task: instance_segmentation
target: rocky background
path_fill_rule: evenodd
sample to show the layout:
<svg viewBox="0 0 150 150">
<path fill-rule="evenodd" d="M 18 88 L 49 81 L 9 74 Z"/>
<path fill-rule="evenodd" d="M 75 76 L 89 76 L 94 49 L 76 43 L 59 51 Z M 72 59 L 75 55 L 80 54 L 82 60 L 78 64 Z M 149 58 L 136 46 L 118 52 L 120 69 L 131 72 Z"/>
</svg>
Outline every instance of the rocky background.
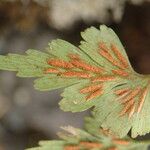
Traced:
<svg viewBox="0 0 150 150">
<path fill-rule="evenodd" d="M 61 38 L 70 42 L 76 45 L 78 45 L 81 39 L 80 32 L 90 26 L 94 26 L 98 28 L 100 24 L 106 24 L 115 30 L 119 36 L 125 47 L 132 65 L 138 73 L 149 74 L 150 72 L 150 0 L 108 0 L 110 1 L 102 0 L 52 0 L 0 0 L 0 54 L 6 54 L 9 52 L 21 53 L 30 48 L 44 50 L 47 45 L 47 43 L 53 39 Z M 34 90 L 32 81 L 34 79 L 21 79 L 16 77 L 15 73 L 5 72 L 0 72 L 0 150 L 22 150 L 25 148 L 36 146 L 38 141 L 40 140 L 57 138 L 56 134 L 59 130 L 59 126 L 72 125 L 76 127 L 82 127 L 83 123 L 83 117 L 89 113 L 87 112 L 77 113 L 73 114 L 68 112 L 64 112 L 59 109 L 58 103 L 61 98 L 60 95 L 60 91 L 56 90 L 51 92 L 41 92 Z"/>
</svg>

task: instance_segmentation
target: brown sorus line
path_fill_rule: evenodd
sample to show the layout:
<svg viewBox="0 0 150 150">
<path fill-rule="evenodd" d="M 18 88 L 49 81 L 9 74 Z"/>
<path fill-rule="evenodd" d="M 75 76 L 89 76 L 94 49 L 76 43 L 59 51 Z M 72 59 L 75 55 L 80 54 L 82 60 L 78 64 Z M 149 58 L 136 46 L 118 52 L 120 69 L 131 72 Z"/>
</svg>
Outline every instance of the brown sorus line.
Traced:
<svg viewBox="0 0 150 150">
<path fill-rule="evenodd" d="M 115 147 L 111 147 L 111 148 L 106 149 L 108 150 L 119 150 L 119 149 Z"/>
<path fill-rule="evenodd" d="M 125 114 L 133 107 L 134 103 L 134 99 L 131 100 L 125 104 L 124 108 L 123 109 L 120 113 L 120 116 L 126 115 Z"/>
<path fill-rule="evenodd" d="M 99 46 L 101 50 L 98 51 L 101 56 L 102 56 L 110 62 L 115 66 L 120 67 L 118 68 L 124 69 L 124 66 L 114 59 L 109 52 L 109 50 L 104 43 L 100 43 Z"/>
<path fill-rule="evenodd" d="M 64 150 L 80 150 L 80 147 L 78 146 L 66 146 L 65 145 Z"/>
<path fill-rule="evenodd" d="M 82 61 L 77 60 L 73 60 L 72 62 L 71 60 L 71 64 L 72 64 L 76 67 L 82 69 L 96 73 L 100 73 L 104 70 L 102 68 L 90 65 Z"/>
<path fill-rule="evenodd" d="M 59 73 L 59 70 L 58 70 L 54 68 L 50 68 L 46 70 L 45 69 L 44 73 Z"/>
<path fill-rule="evenodd" d="M 50 59 L 52 60 L 48 60 L 47 63 L 52 66 L 63 68 L 70 69 L 70 68 L 74 68 L 74 66 L 70 63 L 62 60 L 56 59 Z"/>
<path fill-rule="evenodd" d="M 80 60 L 80 56 L 77 54 L 68 54 L 68 56 L 72 61 L 72 59 L 75 60 Z"/>
<path fill-rule="evenodd" d="M 131 91 L 126 97 L 127 98 L 122 99 L 121 102 L 121 103 L 125 103 L 131 99 L 138 95 L 141 90 L 141 88 L 137 87 L 137 88 Z"/>
<path fill-rule="evenodd" d="M 125 140 L 118 139 L 114 139 L 113 141 L 115 144 L 124 145 L 129 145 L 131 143 L 129 141 Z"/>
<path fill-rule="evenodd" d="M 140 96 L 138 107 L 137 110 L 138 113 L 140 113 L 141 110 L 145 100 L 146 96 L 148 92 L 148 88 L 150 86 L 148 86 L 146 87 L 142 90 L 141 98 Z"/>
<path fill-rule="evenodd" d="M 95 85 L 91 85 L 80 90 L 81 91 L 79 92 L 84 94 L 85 93 L 92 92 L 99 89 L 100 88 L 102 88 L 102 84 L 99 84 Z"/>
<path fill-rule="evenodd" d="M 132 117 L 135 111 L 135 104 L 133 104 L 129 110 L 129 119 Z"/>
<path fill-rule="evenodd" d="M 125 89 L 120 89 L 115 91 L 115 94 L 121 96 L 129 92 L 131 90 L 128 88 L 123 88 Z"/>
<path fill-rule="evenodd" d="M 92 79 L 92 82 L 98 82 L 111 81 L 116 79 L 116 77 L 112 76 L 102 76 L 100 77 L 96 77 Z"/>
<path fill-rule="evenodd" d="M 92 76 L 90 74 L 82 72 L 72 71 L 67 71 L 62 73 L 61 72 L 60 76 L 65 77 L 74 77 L 85 78 L 89 78 Z"/>
<path fill-rule="evenodd" d="M 111 61 L 111 64 L 118 67 L 122 69 L 125 69 L 121 66 L 123 65 L 119 65 L 121 64 L 119 63 L 107 52 L 103 50 L 102 50 L 98 52 L 100 53 L 99 54 L 109 61 L 110 63 Z"/>
<path fill-rule="evenodd" d="M 122 70 L 118 69 L 119 70 L 112 70 L 113 73 L 118 75 L 121 76 L 125 77 L 129 75 L 128 73 Z"/>
<path fill-rule="evenodd" d="M 103 94 L 102 89 L 98 89 L 100 90 L 97 90 L 89 94 L 86 98 L 86 100 L 90 100 L 95 98 Z"/>
<path fill-rule="evenodd" d="M 94 142 L 80 142 L 80 145 L 86 148 L 99 148 L 103 147 L 103 144 Z"/>
<path fill-rule="evenodd" d="M 126 69 L 128 66 L 128 62 L 127 61 L 121 53 L 117 47 L 113 44 L 111 44 L 111 49 L 115 54 L 120 61 L 123 65 Z"/>
</svg>

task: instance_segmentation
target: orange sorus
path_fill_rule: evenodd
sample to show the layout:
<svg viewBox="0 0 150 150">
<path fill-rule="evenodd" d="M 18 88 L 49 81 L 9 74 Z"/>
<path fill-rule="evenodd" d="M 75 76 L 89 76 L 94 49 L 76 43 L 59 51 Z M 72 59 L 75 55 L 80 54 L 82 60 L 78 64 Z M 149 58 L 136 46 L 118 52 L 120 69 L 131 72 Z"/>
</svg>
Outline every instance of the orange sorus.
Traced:
<svg viewBox="0 0 150 150">
<path fill-rule="evenodd" d="M 76 60 L 72 60 L 71 62 L 75 67 L 89 71 L 96 73 L 100 73 L 104 70 L 102 68 L 90 65 L 82 61 Z"/>
<path fill-rule="evenodd" d="M 113 73 L 117 75 L 125 77 L 129 75 L 128 73 L 120 69 L 116 69 L 118 70 L 112 70 Z"/>
<path fill-rule="evenodd" d="M 78 54 L 68 54 L 68 56 L 70 59 L 74 59 L 79 60 L 80 58 Z"/>
<path fill-rule="evenodd" d="M 134 104 L 130 107 L 129 112 L 129 117 L 130 119 L 133 115 L 135 111 L 135 105 Z"/>
<path fill-rule="evenodd" d="M 110 147 L 112 148 L 108 148 L 107 150 L 118 150 L 118 148 L 114 147 Z"/>
<path fill-rule="evenodd" d="M 50 68 L 44 71 L 46 73 L 59 73 L 59 70 L 54 68 Z"/>
<path fill-rule="evenodd" d="M 57 67 L 64 68 L 68 69 L 69 67 L 69 69 L 74 67 L 72 64 L 63 60 L 55 59 L 50 59 L 50 61 L 49 59 L 47 63 L 49 64 L 49 65 Z"/>
<path fill-rule="evenodd" d="M 60 76 L 67 77 L 74 77 L 85 78 L 89 78 L 92 76 L 89 74 L 84 72 L 74 71 L 67 71 L 62 73 L 61 72 Z"/>
<path fill-rule="evenodd" d="M 122 69 L 124 69 L 124 66 L 114 59 L 109 52 L 110 51 L 104 43 L 100 43 L 99 45 L 100 49 L 98 52 L 99 52 L 99 54 L 109 61 L 112 65 L 116 66 Z"/>
<path fill-rule="evenodd" d="M 134 105 L 134 99 L 131 100 L 125 105 L 123 110 L 121 111 L 120 116 L 126 115 L 125 114 L 129 111 L 130 113 L 130 109 L 133 109 Z M 134 113 L 134 112 L 133 111 L 133 113 Z M 130 115 L 130 117 L 131 117 L 131 116 Z"/>
<path fill-rule="evenodd" d="M 92 79 L 92 82 L 99 82 L 97 81 L 101 82 L 106 81 L 111 81 L 117 78 L 113 76 L 99 76 L 101 77 L 96 77 Z"/>
<path fill-rule="evenodd" d="M 125 140 L 118 139 L 114 139 L 113 141 L 115 144 L 124 145 L 129 145 L 131 143 L 129 141 Z"/>
<path fill-rule="evenodd" d="M 141 90 L 142 89 L 138 87 L 136 88 L 130 92 L 130 94 L 126 96 L 127 97 L 123 99 L 122 98 L 121 103 L 125 103 L 129 101 L 139 94 L 139 93 Z"/>
<path fill-rule="evenodd" d="M 85 93 L 92 92 L 101 88 L 102 88 L 102 84 L 98 84 L 96 85 L 91 85 L 80 90 L 81 91 L 79 92 L 84 94 Z"/>
<path fill-rule="evenodd" d="M 78 146 L 66 146 L 65 145 L 64 150 L 80 150 L 80 147 Z"/>
<path fill-rule="evenodd" d="M 103 144 L 95 142 L 80 142 L 80 145 L 86 148 L 99 148 L 103 147 Z"/>
<path fill-rule="evenodd" d="M 142 94 L 139 100 L 138 109 L 137 107 L 137 111 L 139 114 L 141 110 L 145 100 L 146 96 L 148 92 L 148 87 L 150 86 L 148 86 L 142 90 Z"/>
<path fill-rule="evenodd" d="M 131 90 L 128 88 L 123 88 L 125 89 L 120 89 L 115 91 L 115 94 L 119 95 L 120 96 L 121 96 L 129 92 Z"/>
<path fill-rule="evenodd" d="M 95 98 L 103 94 L 102 89 L 99 89 L 89 94 L 86 98 L 86 100 L 90 100 Z"/>
<path fill-rule="evenodd" d="M 128 62 L 127 61 L 125 57 L 124 59 L 124 57 L 118 49 L 114 44 L 111 44 L 111 49 L 115 54 L 125 68 L 129 67 L 128 66 Z"/>
</svg>

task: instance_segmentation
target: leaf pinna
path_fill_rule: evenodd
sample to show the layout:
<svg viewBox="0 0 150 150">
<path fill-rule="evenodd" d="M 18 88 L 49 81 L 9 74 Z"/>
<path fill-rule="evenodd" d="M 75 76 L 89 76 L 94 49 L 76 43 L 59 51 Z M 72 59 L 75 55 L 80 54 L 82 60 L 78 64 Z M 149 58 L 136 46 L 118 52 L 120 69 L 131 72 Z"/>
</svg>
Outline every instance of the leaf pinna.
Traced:
<svg viewBox="0 0 150 150">
<path fill-rule="evenodd" d="M 63 100 L 59 103 L 61 108 L 65 111 L 80 112 L 88 109 L 94 106 L 92 114 L 95 119 L 96 119 L 99 126 L 110 131 L 119 137 L 125 137 L 131 128 L 132 137 L 135 137 L 139 135 L 143 135 L 150 132 L 150 75 L 142 75 L 135 72 L 131 66 L 125 51 L 119 39 L 112 29 L 111 29 L 104 25 L 100 26 L 100 30 L 93 27 L 90 28 L 81 33 L 83 40 L 78 48 L 65 41 L 59 39 L 51 42 L 47 51 L 46 52 L 42 52 L 34 50 L 27 50 L 25 55 L 9 54 L 6 56 L 0 56 L 0 69 L 3 70 L 16 71 L 18 77 L 37 77 L 34 83 L 35 88 L 42 91 L 61 88 L 65 88 L 62 94 Z"/>
<path fill-rule="evenodd" d="M 45 141 L 40 141 L 39 143 L 39 147 L 32 148 L 26 149 L 29 150 L 142 150 L 140 149 L 145 150 L 148 148 L 149 142 L 142 141 L 140 142 L 139 143 L 133 140 L 128 137 L 122 138 L 124 139 L 119 139 L 110 135 L 108 135 L 107 131 L 105 131 L 96 127 L 95 127 L 92 129 L 98 132 L 94 135 L 95 134 L 90 134 L 88 130 L 83 130 L 69 126 L 68 127 L 64 127 L 62 128 L 66 131 L 65 132 L 61 132 L 58 134 L 61 140 Z"/>
</svg>

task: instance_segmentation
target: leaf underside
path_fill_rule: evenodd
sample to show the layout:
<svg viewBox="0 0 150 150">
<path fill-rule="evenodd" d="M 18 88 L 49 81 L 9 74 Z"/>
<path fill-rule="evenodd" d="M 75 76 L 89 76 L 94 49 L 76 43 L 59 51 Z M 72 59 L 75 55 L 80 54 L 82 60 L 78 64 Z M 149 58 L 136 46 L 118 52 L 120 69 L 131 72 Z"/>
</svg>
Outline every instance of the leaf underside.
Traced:
<svg viewBox="0 0 150 150">
<path fill-rule="evenodd" d="M 100 26 L 100 30 L 93 27 L 90 28 L 81 33 L 83 40 L 78 48 L 69 43 L 60 39 L 52 41 L 49 45 L 49 47 L 46 52 L 42 52 L 35 50 L 27 50 L 25 55 L 13 54 L 9 54 L 6 56 L 0 56 L 0 69 L 3 70 L 16 71 L 18 77 L 34 77 L 38 78 L 34 82 L 34 87 L 41 91 L 52 90 L 60 88 L 65 88 L 62 94 L 62 101 L 59 102 L 61 108 L 65 111 L 80 112 L 88 109 L 94 106 L 92 114 L 101 128 L 109 130 L 119 137 L 125 137 L 131 128 L 131 137 L 135 137 L 139 135 L 144 135 L 150 131 L 150 101 L 149 103 L 150 95 L 150 80 L 149 76 L 140 75 L 133 70 L 125 51 L 119 39 L 112 29 L 111 29 L 103 25 Z"/>
<path fill-rule="evenodd" d="M 87 127 L 87 131 L 86 131 L 76 128 L 69 126 L 68 127 L 64 127 L 62 128 L 66 131 L 65 132 L 59 133 L 61 140 L 45 141 L 40 141 L 39 143 L 39 147 L 32 148 L 26 149 L 29 150 L 142 150 L 146 150 L 148 146 L 149 143 L 145 143 L 143 142 L 137 143 L 129 138 L 130 137 L 126 137 L 122 139 L 119 139 L 109 134 L 108 131 L 101 129 L 101 130 L 97 127 L 90 126 L 90 130 L 92 129 L 98 133 L 93 132 L 95 133 L 90 134 Z M 95 122 L 93 119 L 92 122 L 94 121 L 95 124 Z"/>
</svg>

